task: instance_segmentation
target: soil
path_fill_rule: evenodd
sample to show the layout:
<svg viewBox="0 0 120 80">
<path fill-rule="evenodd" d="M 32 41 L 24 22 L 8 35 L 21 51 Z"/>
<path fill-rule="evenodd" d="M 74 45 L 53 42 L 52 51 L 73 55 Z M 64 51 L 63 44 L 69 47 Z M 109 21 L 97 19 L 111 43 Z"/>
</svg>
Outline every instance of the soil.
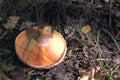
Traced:
<svg viewBox="0 0 120 80">
<path fill-rule="evenodd" d="M 5 80 L 79 80 L 78 77 L 82 75 L 80 71 L 88 69 L 89 67 L 93 67 L 97 66 L 101 67 L 103 75 L 104 75 L 104 80 L 119 80 L 120 78 L 120 1 L 118 0 L 0 0 L 0 73 L 4 75 L 2 79 Z M 42 26 L 47 24 L 53 26 L 54 29 L 61 33 L 64 37 L 67 43 L 67 53 L 64 59 L 60 64 L 49 69 L 35 69 L 28 66 L 19 60 L 19 59 L 16 54 L 15 49 L 15 39 L 18 34 L 24 30 L 31 28 L 37 25 L 41 27 Z M 6 29 L 4 25 L 5 24 L 7 23 L 10 16 L 19 16 L 20 18 L 16 24 L 15 27 Z M 92 30 L 85 34 L 81 31 L 82 28 L 87 25 L 91 26 Z M 4 78 L 8 77 L 8 79 Z"/>
</svg>

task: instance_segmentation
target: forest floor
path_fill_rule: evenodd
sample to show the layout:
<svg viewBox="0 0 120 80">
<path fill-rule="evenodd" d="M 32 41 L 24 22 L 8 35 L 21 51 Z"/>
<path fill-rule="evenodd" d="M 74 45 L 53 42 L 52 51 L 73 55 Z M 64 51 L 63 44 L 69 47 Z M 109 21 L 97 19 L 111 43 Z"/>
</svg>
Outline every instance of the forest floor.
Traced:
<svg viewBox="0 0 120 80">
<path fill-rule="evenodd" d="M 0 76 L 1 80 L 120 80 L 120 0 L 0 0 Z M 35 26 L 40 26 L 40 27 L 45 24 L 54 26 L 54 29 L 61 33 L 65 39 L 67 43 L 67 52 L 63 61 L 59 64 L 49 69 L 35 69 L 30 67 L 25 64 L 17 57 L 15 49 L 15 40 L 17 35 L 24 30 L 26 30 Z"/>
</svg>

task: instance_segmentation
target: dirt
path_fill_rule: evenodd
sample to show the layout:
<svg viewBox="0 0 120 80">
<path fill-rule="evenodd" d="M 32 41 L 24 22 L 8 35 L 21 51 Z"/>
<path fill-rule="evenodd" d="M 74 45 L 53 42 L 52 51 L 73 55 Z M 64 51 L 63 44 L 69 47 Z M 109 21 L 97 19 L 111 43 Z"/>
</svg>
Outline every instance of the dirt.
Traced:
<svg viewBox="0 0 120 80">
<path fill-rule="evenodd" d="M 33 0 L 0 0 L 0 72 L 2 73 L 12 80 L 78 80 L 78 77 L 82 75 L 80 71 L 85 70 L 92 66 L 100 66 L 104 75 L 104 80 L 119 80 L 120 78 L 120 24 L 120 1 L 118 0 Z M 14 44 L 16 36 L 22 31 L 33 27 L 36 25 L 41 27 L 42 26 L 46 24 L 51 25 L 58 31 L 63 35 L 67 43 L 67 53 L 64 59 L 60 64 L 49 69 L 34 69 L 21 62 L 17 56 L 15 51 L 15 47 Z M 20 18 L 18 22 L 16 24 L 12 29 L 6 29 L 4 26 L 5 23 L 7 23 L 10 16 L 19 16 Z M 83 34 L 81 30 L 84 25 L 90 25 L 92 28 L 92 30 L 86 34 Z M 111 33 L 112 37 L 108 34 Z M 117 43 L 113 42 L 116 41 Z M 115 40 L 112 39 L 114 38 Z"/>
</svg>

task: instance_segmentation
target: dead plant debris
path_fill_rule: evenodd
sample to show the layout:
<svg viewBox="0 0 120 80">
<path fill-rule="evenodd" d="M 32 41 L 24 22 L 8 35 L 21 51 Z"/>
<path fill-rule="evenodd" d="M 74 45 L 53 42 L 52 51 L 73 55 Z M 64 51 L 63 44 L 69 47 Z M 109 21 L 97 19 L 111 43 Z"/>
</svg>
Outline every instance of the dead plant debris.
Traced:
<svg viewBox="0 0 120 80">
<path fill-rule="evenodd" d="M 120 44 L 120 1 L 118 0 L 1 0 L 0 3 L 0 80 L 55 80 L 120 80 L 120 54 L 119 50 Z M 16 55 L 14 44 L 15 39 L 18 33 L 22 31 L 23 30 L 28 29 L 32 27 L 37 26 L 41 27 L 46 24 L 51 25 L 64 36 L 67 42 L 67 49 L 68 47 L 67 53 L 63 62 L 57 66 L 53 67 L 49 69 L 34 69 L 29 67 L 20 61 L 18 57 Z M 106 29 L 110 34 L 109 36 L 108 33 L 107 33 L 102 29 Z"/>
</svg>

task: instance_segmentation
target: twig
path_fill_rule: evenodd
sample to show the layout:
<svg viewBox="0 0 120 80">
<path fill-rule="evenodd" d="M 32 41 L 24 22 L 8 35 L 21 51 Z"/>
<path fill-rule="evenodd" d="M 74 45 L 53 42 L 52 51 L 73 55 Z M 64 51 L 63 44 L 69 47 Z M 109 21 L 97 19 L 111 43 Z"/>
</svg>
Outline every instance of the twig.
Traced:
<svg viewBox="0 0 120 80">
<path fill-rule="evenodd" d="M 7 33 L 7 31 L 5 31 L 0 37 L 0 41 Z"/>
</svg>

